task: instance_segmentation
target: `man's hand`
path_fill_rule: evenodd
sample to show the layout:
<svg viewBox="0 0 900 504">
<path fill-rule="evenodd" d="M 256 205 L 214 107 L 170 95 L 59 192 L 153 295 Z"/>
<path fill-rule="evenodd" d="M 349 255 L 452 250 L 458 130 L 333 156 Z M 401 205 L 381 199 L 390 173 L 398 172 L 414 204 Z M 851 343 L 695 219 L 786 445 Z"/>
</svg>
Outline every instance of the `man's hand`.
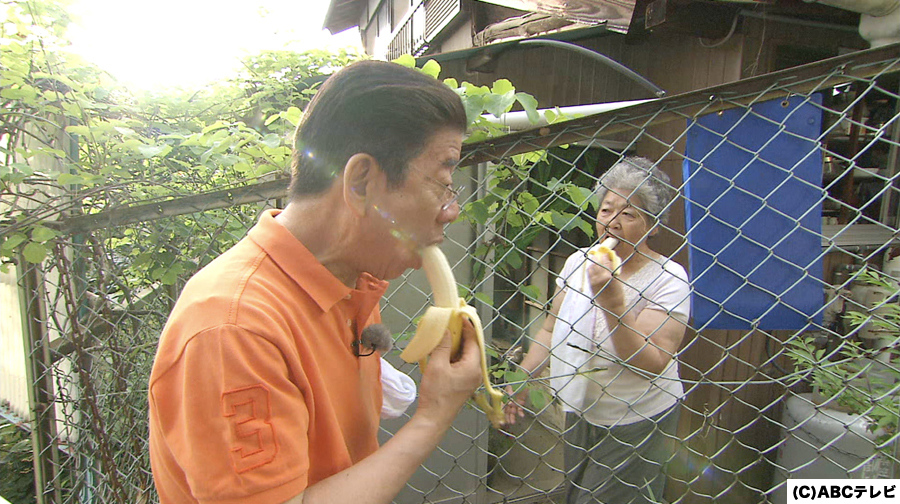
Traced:
<svg viewBox="0 0 900 504">
<path fill-rule="evenodd" d="M 474 326 L 466 319 L 463 324 L 460 347 L 457 355 L 451 355 L 451 334 L 447 330 L 441 342 L 431 353 L 420 386 L 419 405 L 415 415 L 422 415 L 441 425 L 449 427 L 464 404 L 470 398 L 481 382 L 481 352 L 476 339 Z"/>
<path fill-rule="evenodd" d="M 420 384 L 419 405 L 412 419 L 374 453 L 344 470 L 309 487 L 301 494 L 284 504 L 328 504 L 336 502 L 373 503 L 390 502 L 438 444 L 452 424 L 460 409 L 481 382 L 481 352 L 476 340 L 474 328 L 469 322 L 464 322 L 459 353 L 451 356 L 451 334 L 446 330 L 444 337 L 431 354 Z"/>
</svg>

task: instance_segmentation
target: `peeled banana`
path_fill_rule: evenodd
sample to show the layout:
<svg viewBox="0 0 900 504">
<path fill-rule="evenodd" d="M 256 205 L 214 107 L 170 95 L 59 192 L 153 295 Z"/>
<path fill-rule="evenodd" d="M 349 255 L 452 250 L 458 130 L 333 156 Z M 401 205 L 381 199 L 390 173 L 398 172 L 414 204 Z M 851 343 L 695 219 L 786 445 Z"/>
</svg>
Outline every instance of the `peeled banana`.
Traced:
<svg viewBox="0 0 900 504">
<path fill-rule="evenodd" d="M 591 256 L 598 257 L 607 256 L 611 263 L 612 268 L 611 268 L 613 276 L 618 276 L 622 262 L 621 258 L 613 250 L 618 244 L 618 239 L 613 237 L 608 237 L 598 245 L 592 248 L 588 253 Z"/>
<path fill-rule="evenodd" d="M 482 324 L 475 308 L 466 304 L 464 300 L 458 296 L 457 285 L 447 259 L 437 246 L 428 246 L 421 251 L 424 271 L 433 291 L 433 306 L 429 307 L 420 321 L 415 335 L 400 355 L 403 360 L 409 363 L 417 362 L 424 371 L 427 357 L 439 343 L 448 329 L 451 334 L 451 353 L 455 355 L 459 350 L 461 338 L 463 319 L 468 318 L 474 327 L 478 344 L 481 350 L 481 363 L 485 392 L 475 396 L 476 403 L 484 411 L 494 427 L 498 429 L 504 418 L 502 409 L 503 403 L 503 394 L 491 385 L 488 372 Z"/>
</svg>

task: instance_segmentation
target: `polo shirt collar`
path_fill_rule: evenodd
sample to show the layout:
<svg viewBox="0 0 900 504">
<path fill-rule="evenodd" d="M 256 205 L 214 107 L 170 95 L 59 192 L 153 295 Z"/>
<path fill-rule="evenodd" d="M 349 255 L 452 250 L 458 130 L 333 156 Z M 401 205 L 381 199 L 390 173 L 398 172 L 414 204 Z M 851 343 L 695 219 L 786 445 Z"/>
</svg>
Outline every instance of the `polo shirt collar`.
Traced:
<svg viewBox="0 0 900 504">
<path fill-rule="evenodd" d="M 387 289 L 388 282 L 378 279 L 367 273 L 363 273 L 357 280 L 356 290 L 346 286 L 315 258 L 311 252 L 288 230 L 274 219 L 282 210 L 271 209 L 264 211 L 258 222 L 248 233 L 249 238 L 262 248 L 282 270 L 310 295 L 323 311 L 329 311 L 339 302 L 352 294 L 366 305 L 374 306 Z"/>
</svg>

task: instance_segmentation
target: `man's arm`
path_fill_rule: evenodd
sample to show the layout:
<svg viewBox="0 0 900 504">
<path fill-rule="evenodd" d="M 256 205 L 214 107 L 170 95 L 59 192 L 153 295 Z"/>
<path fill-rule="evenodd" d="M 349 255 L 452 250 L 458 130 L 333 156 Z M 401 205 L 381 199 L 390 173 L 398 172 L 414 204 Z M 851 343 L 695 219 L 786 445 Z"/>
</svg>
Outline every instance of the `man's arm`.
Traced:
<svg viewBox="0 0 900 504">
<path fill-rule="evenodd" d="M 453 422 L 461 408 L 480 384 L 481 376 L 481 353 L 475 338 L 474 330 L 469 323 L 465 323 L 463 329 L 463 343 L 459 359 L 454 361 L 450 353 L 451 340 L 449 331 L 430 357 L 421 383 L 419 402 L 416 412 L 407 424 L 374 453 L 351 467 L 313 485 L 289 500 L 284 504 L 328 504 L 336 502 L 344 502 L 356 504 L 378 504 L 391 502 L 413 474 L 437 446 Z"/>
</svg>

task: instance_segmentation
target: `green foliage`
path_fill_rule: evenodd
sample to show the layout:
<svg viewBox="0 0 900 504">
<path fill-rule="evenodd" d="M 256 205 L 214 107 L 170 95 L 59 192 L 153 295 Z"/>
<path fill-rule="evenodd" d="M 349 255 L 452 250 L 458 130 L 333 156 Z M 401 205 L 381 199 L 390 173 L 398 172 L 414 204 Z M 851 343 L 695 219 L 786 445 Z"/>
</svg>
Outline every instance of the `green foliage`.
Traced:
<svg viewBox="0 0 900 504">
<path fill-rule="evenodd" d="M 900 372 L 895 372 L 888 378 L 875 373 L 875 367 L 870 360 L 872 352 L 864 348 L 860 343 L 850 340 L 842 341 L 838 350 L 832 351 L 817 346 L 813 338 L 801 338 L 789 344 L 788 354 L 794 362 L 796 371 L 809 380 L 816 391 L 824 397 L 834 400 L 836 404 L 855 414 L 867 415 L 872 421 L 869 425 L 870 430 L 885 429 L 886 435 L 891 436 L 896 432 L 900 407 L 892 396 Z"/>
<path fill-rule="evenodd" d="M 872 360 L 878 352 L 866 348 L 859 342 L 851 339 L 852 335 L 839 341 L 836 348 L 821 348 L 812 337 L 802 337 L 787 343 L 787 354 L 795 366 L 795 376 L 809 381 L 816 392 L 852 413 L 867 416 L 871 421 L 867 428 L 883 433 L 878 437 L 880 442 L 890 439 L 896 434 L 900 417 L 900 402 L 897 398 L 896 392 L 900 382 L 900 370 L 893 364 L 876 366 Z M 900 337 L 900 307 L 895 303 L 888 303 L 878 309 L 866 313 L 854 311 L 848 312 L 848 318 L 852 327 L 860 328 L 866 322 L 882 329 L 893 339 Z M 868 284 L 886 288 L 895 296 L 897 289 L 883 275 L 871 270 L 864 270 L 859 277 Z M 900 354 L 895 346 L 880 351 L 886 352 L 893 362 Z"/>
<path fill-rule="evenodd" d="M 335 52 L 320 50 L 312 50 L 300 53 L 281 50 L 283 51 L 265 51 L 243 61 L 244 70 L 233 82 L 242 92 L 244 100 L 232 108 L 262 120 L 264 130 L 282 136 L 290 134 L 299 122 L 305 104 L 309 101 L 324 78 L 350 63 L 361 58 L 359 54 L 346 50 L 339 50 Z"/>
<path fill-rule="evenodd" d="M 260 208 L 248 205 L 166 219 L 165 226 L 151 221 L 133 226 L 116 226 L 90 237 L 73 237 L 53 224 L 64 216 L 86 214 L 243 185 L 259 177 L 285 177 L 290 155 L 290 135 L 318 86 L 331 72 L 362 57 L 352 53 L 268 51 L 246 59 L 239 76 L 197 91 L 169 90 L 164 93 L 132 93 L 120 87 L 108 74 L 65 51 L 66 6 L 32 1 L 8 1 L 1 4 L 7 22 L 0 24 L 0 129 L 5 135 L 0 151 L 0 194 L 5 204 L 0 212 L 0 260 L 41 263 L 56 249 L 84 239 L 105 252 L 123 277 L 105 279 L 102 266 L 83 281 L 104 295 L 104 302 L 132 303 L 135 292 L 160 292 L 182 281 L 241 237 Z M 593 205 L 589 180 L 576 180 L 554 168 L 561 155 L 550 150 L 517 155 L 489 168 L 485 197 L 465 204 L 462 218 L 473 225 L 491 229 L 495 238 L 477 245 L 476 280 L 492 268 L 509 274 L 525 264 L 521 253 L 545 230 L 594 234 L 589 213 Z M 484 115 L 498 117 L 514 109 L 523 110 L 533 122 L 538 120 L 537 101 L 503 78 L 486 87 L 445 78 L 444 82 L 462 98 L 469 122 L 469 143 L 507 133 Z M 503 383 L 522 379 L 513 368 L 496 368 Z M 420 71 L 439 79 L 440 64 L 430 60 Z M 536 287 L 525 287 L 522 294 L 536 301 L 547 296 Z M 397 63 L 415 67 L 415 59 L 406 55 Z M 560 114 L 546 113 L 550 122 L 562 119 Z M 147 335 L 134 333 L 135 342 Z"/>
<path fill-rule="evenodd" d="M 549 229 L 560 231 L 580 230 L 589 237 L 594 235 L 593 219 L 589 212 L 597 206 L 589 180 L 563 180 L 550 176 L 559 157 L 550 157 L 545 149 L 512 156 L 502 163 L 490 165 L 487 175 L 486 196 L 463 205 L 462 219 L 474 225 L 492 229 L 496 238 L 479 244 L 475 251 L 478 267 L 475 273 L 476 281 L 486 275 L 487 267 L 508 274 L 522 267 L 524 259 L 520 251 L 526 250 L 540 233 Z M 479 86 L 449 78 L 442 81 L 460 96 L 466 109 L 469 133 L 465 142 L 470 143 L 502 135 L 507 132 L 505 127 L 488 119 L 486 113 L 498 118 L 519 106 L 533 123 L 539 119 L 537 100 L 526 93 L 517 92 L 513 84 L 508 79 L 499 79 L 490 86 Z M 441 69 L 437 62 L 430 60 L 419 70 L 438 79 Z M 415 58 L 405 54 L 394 62 L 410 67 L 415 67 Z M 563 115 L 548 112 L 547 117 L 551 122 L 563 119 Z M 537 300 L 541 293 L 530 291 L 525 295 Z"/>
<path fill-rule="evenodd" d="M 146 376 L 164 319 L 180 283 L 243 236 L 260 211 L 260 205 L 250 204 L 127 225 L 114 225 L 86 236 L 74 236 L 57 224 L 64 217 L 162 201 L 252 183 L 255 178 L 285 177 L 290 155 L 290 136 L 323 76 L 359 57 L 348 52 L 268 52 L 246 59 L 243 71 L 233 79 L 196 91 L 168 90 L 164 93 L 130 93 L 100 70 L 61 50 L 64 46 L 65 8 L 45 7 L 40 1 L 0 2 L 0 54 L 0 198 L 0 257 L 3 261 L 50 262 L 45 269 L 72 274 L 67 280 L 78 300 L 58 304 L 53 319 L 78 320 L 85 325 L 67 326 L 66 331 L 82 331 L 83 340 L 71 334 L 75 354 L 91 352 L 90 375 L 71 376 L 78 397 L 59 396 L 60 402 L 77 400 L 79 405 L 94 404 L 104 414 L 102 431 L 80 431 L 76 445 L 97 450 L 97 469 L 112 478 L 122 466 L 146 468 L 129 473 L 128 485 L 98 485 L 96 498 L 106 501 L 135 502 L 151 489 L 145 429 L 138 428 L 146 421 Z M 3 484 L 13 482 L 7 467 L 4 459 Z M 59 481 L 64 492 L 74 487 L 68 479 Z"/>
<path fill-rule="evenodd" d="M 3 476 L 0 480 L 0 496 L 2 496 L 12 504 L 26 504 L 35 502 L 35 482 L 34 477 L 32 447 L 28 433 L 17 426 L 0 419 L 0 472 Z"/>
<path fill-rule="evenodd" d="M 493 347 L 486 347 L 486 353 L 489 359 L 493 363 L 490 367 L 489 374 L 493 382 L 504 388 L 509 385 L 517 395 L 522 387 L 526 387 L 528 401 L 534 411 L 542 411 L 553 398 L 544 387 L 531 385 L 531 376 L 516 364 L 501 354 Z"/>
<path fill-rule="evenodd" d="M 64 8 L 32 1 L 2 3 L 7 22 L 0 26 L 0 131 L 10 132 L 0 152 L 0 193 L 8 203 L 0 215 L 0 258 L 6 262 L 18 256 L 29 263 L 43 262 L 60 234 L 51 232 L 46 222 L 60 219 L 62 212 L 91 214 L 115 207 L 220 189 L 267 175 L 285 176 L 290 157 L 290 135 L 302 116 L 302 110 L 324 77 L 361 56 L 347 51 L 330 52 L 316 50 L 303 53 L 269 51 L 244 59 L 243 71 L 228 82 L 217 83 L 199 91 L 169 90 L 165 94 L 128 92 L 100 70 L 61 50 L 67 43 L 63 37 L 68 20 Z M 194 272 L 190 264 L 166 261 L 170 258 L 162 254 L 144 264 L 152 280 L 172 284 L 177 276 Z M 223 216 L 203 214 L 184 224 L 220 229 Z M 191 228 L 174 226 L 158 243 L 183 243 Z M 223 234 L 221 249 L 234 241 Z M 117 239 L 118 247 L 128 247 L 127 239 Z"/>
</svg>

